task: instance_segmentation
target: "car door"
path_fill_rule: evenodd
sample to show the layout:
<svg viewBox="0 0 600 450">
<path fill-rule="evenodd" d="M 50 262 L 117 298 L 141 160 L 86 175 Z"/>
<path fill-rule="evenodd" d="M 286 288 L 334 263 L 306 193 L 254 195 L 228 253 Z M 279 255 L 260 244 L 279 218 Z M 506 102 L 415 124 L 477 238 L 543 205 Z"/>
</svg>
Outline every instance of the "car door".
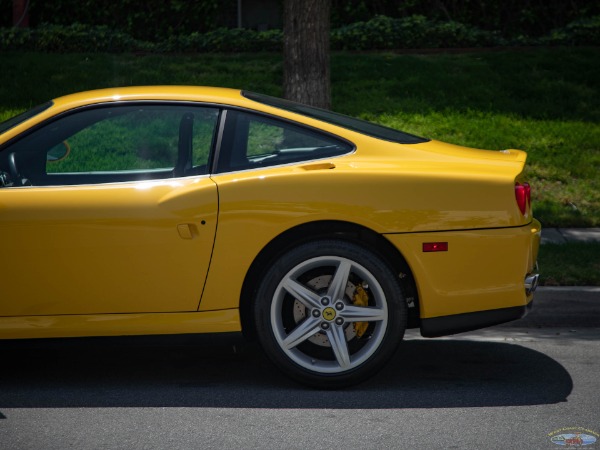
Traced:
<svg viewBox="0 0 600 450">
<path fill-rule="evenodd" d="M 191 311 L 197 310 L 210 261 L 217 222 L 218 199 L 216 186 L 209 177 L 207 168 L 219 115 L 219 109 L 185 104 L 115 104 L 85 108 L 62 116 L 45 124 L 0 151 L 0 169 L 9 172 L 12 181 L 0 189 L 0 241 L 4 257 L 0 258 L 0 316 L 84 314 Z"/>
</svg>

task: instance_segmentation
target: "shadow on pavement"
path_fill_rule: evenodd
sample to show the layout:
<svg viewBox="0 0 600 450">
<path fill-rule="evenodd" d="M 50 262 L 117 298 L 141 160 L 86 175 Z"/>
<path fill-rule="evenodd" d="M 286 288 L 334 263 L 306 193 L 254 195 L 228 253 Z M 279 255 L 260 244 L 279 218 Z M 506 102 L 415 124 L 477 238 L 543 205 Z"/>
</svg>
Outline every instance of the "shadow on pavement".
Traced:
<svg viewBox="0 0 600 450">
<path fill-rule="evenodd" d="M 370 409 L 501 406 L 550 404 L 565 401 L 573 388 L 572 379 L 563 366 L 546 355 L 519 345 L 500 342 L 486 342 L 451 340 L 410 340 L 403 342 L 392 361 L 377 376 L 354 388 L 338 391 L 322 391 L 305 388 L 287 379 L 272 366 L 257 345 L 245 343 L 238 338 L 227 338 L 202 335 L 173 338 L 99 338 L 0 342 L 2 361 L 0 372 L 0 408 L 127 407 L 303 408 Z"/>
</svg>

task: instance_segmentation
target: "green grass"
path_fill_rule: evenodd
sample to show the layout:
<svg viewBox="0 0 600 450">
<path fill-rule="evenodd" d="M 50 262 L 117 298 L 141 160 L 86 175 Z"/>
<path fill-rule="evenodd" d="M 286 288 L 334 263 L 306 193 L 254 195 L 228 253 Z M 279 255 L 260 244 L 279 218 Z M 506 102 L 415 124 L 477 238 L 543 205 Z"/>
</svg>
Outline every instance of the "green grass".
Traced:
<svg viewBox="0 0 600 450">
<path fill-rule="evenodd" d="M 334 53 L 332 57 L 333 110 L 364 118 L 416 134 L 457 144 L 489 149 L 521 148 L 529 153 L 527 173 L 533 188 L 535 214 L 545 226 L 600 226 L 600 80 L 600 48 L 539 48 L 530 50 L 510 50 L 456 54 Z M 153 84 L 190 84 L 235 87 L 281 96 L 282 64 L 281 56 L 276 54 L 192 55 L 163 55 L 43 54 L 0 54 L 0 120 L 54 97 L 68 93 L 102 87 Z"/>
<path fill-rule="evenodd" d="M 583 286 L 600 286 L 600 243 L 568 243 L 564 244 L 545 244 L 540 247 L 540 251 L 538 259 L 541 276 L 540 281 L 542 285 L 551 286 L 570 286 L 574 285 Z"/>
</svg>

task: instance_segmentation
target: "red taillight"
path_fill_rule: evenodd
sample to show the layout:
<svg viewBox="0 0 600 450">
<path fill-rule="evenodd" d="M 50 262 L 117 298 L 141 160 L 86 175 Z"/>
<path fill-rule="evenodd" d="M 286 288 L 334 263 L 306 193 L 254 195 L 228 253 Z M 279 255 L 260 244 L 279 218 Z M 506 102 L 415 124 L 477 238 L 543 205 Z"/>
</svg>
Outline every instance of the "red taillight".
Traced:
<svg viewBox="0 0 600 450">
<path fill-rule="evenodd" d="M 525 215 L 527 210 L 527 206 L 531 201 L 531 189 L 529 184 L 525 182 L 521 184 L 518 181 L 515 185 L 515 195 L 518 206 L 522 214 Z"/>
</svg>

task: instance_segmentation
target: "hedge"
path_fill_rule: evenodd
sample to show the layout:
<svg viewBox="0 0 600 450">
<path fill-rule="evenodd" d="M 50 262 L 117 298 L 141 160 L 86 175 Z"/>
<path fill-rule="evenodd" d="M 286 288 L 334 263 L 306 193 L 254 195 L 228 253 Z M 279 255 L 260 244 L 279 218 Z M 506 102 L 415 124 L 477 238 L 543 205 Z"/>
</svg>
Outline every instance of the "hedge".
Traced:
<svg viewBox="0 0 600 450">
<path fill-rule="evenodd" d="M 456 0 L 449 1 L 430 0 L 331 0 L 331 28 L 338 28 L 359 22 L 366 22 L 377 15 L 399 18 L 421 15 L 435 21 L 453 21 L 486 31 L 501 30 L 504 37 L 511 39 L 521 36 L 540 37 L 546 36 L 554 29 L 562 28 L 575 20 L 600 15 L 600 2 L 593 0 Z M 107 25 L 114 29 L 128 34 L 135 39 L 149 41 L 164 40 L 175 34 L 188 35 L 195 33 L 203 34 L 224 27 L 231 28 L 237 24 L 238 0 L 121 0 L 117 1 L 97 0 L 27 0 L 30 24 L 35 29 L 45 23 L 68 26 L 74 23 L 82 23 L 90 26 Z M 258 2 L 242 2 L 242 11 L 247 15 L 260 7 L 281 15 L 283 0 L 269 0 Z M 13 0 L 0 0 L 0 27 L 11 25 Z"/>
<path fill-rule="evenodd" d="M 34 29 L 0 28 L 0 51 L 83 52 L 152 52 L 189 53 L 282 51 L 283 34 L 280 30 L 258 31 L 247 29 L 236 29 L 220 28 L 206 33 L 174 34 L 165 39 L 152 42 L 135 39 L 128 34 L 105 26 L 90 26 L 76 23 L 68 26 L 47 24 Z M 383 16 L 377 16 L 368 21 L 351 24 L 331 31 L 331 49 L 348 51 L 428 48 L 490 47 L 512 45 L 600 45 L 600 16 L 575 21 L 562 28 L 552 30 L 549 35 L 539 38 L 522 37 L 508 38 L 496 31 L 486 31 L 454 21 L 434 21 L 419 15 L 398 19 Z"/>
</svg>

